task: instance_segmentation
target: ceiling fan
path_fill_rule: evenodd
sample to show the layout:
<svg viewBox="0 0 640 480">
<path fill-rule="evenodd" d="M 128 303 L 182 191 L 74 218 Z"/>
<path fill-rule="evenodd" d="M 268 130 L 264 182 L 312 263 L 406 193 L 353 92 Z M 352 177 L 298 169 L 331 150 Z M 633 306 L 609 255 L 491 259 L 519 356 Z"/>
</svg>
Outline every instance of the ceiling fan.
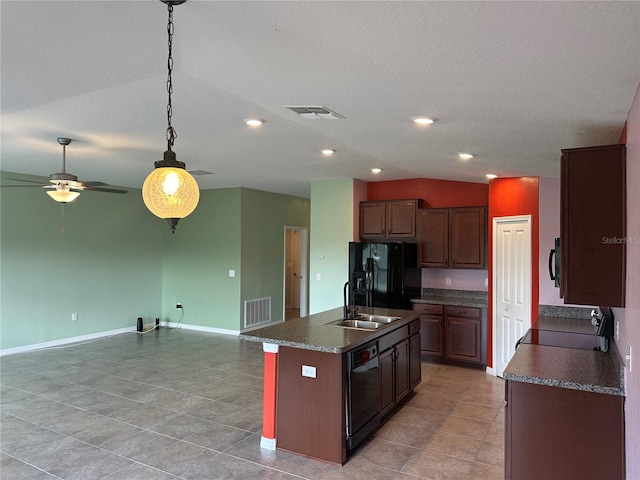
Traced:
<svg viewBox="0 0 640 480">
<path fill-rule="evenodd" d="M 63 203 L 67 203 L 72 201 L 80 195 L 79 191 L 92 191 L 123 194 L 128 191 L 119 189 L 102 187 L 107 184 L 100 182 L 79 182 L 77 176 L 66 172 L 66 146 L 72 142 L 72 138 L 60 137 L 56 140 L 63 148 L 63 154 L 62 171 L 49 175 L 49 183 L 45 183 L 29 180 L 13 178 L 11 180 L 33 183 L 35 185 L 1 185 L 1 187 L 35 187 L 48 189 L 47 194 L 53 198 L 56 202 Z"/>
</svg>

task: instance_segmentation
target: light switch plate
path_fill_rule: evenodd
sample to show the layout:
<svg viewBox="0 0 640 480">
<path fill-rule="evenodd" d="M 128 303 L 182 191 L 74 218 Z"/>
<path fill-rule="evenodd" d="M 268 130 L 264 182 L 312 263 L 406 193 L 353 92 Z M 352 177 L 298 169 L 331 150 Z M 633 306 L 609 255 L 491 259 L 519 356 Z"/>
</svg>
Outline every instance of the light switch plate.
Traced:
<svg viewBox="0 0 640 480">
<path fill-rule="evenodd" d="M 229 270 L 229 277 L 235 277 L 235 270 Z"/>
</svg>

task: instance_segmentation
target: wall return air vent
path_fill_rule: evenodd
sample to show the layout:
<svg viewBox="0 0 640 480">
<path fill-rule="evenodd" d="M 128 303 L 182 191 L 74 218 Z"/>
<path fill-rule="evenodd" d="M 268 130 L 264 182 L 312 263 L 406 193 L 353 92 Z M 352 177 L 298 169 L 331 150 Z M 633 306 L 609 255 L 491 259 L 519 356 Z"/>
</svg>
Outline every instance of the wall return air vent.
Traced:
<svg viewBox="0 0 640 480">
<path fill-rule="evenodd" d="M 285 108 L 289 109 L 303 117 L 309 119 L 319 119 L 328 120 L 343 119 L 344 117 L 337 113 L 332 111 L 324 106 L 285 106 Z"/>
</svg>

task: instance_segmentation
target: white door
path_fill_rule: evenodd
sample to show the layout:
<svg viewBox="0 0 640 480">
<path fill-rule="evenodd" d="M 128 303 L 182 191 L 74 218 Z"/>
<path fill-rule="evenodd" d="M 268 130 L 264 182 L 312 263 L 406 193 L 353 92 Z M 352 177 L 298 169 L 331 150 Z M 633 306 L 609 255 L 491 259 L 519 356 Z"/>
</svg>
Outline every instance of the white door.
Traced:
<svg viewBox="0 0 640 480">
<path fill-rule="evenodd" d="M 291 287 L 291 307 L 295 309 L 300 309 L 300 296 L 302 276 L 301 263 L 301 234 L 299 230 L 292 230 L 291 245 L 292 280 Z"/>
<path fill-rule="evenodd" d="M 500 217 L 493 218 L 493 363 L 496 375 L 502 377 L 504 370 L 514 353 L 517 340 L 522 337 L 531 326 L 531 292 L 532 278 L 531 215 L 526 216 Z"/>
<path fill-rule="evenodd" d="M 308 233 L 307 228 L 285 227 L 285 250 L 284 287 L 283 318 L 287 318 L 287 309 L 297 312 L 297 316 L 304 316 L 308 315 L 307 299 L 308 283 L 307 279 L 308 259 Z"/>
</svg>

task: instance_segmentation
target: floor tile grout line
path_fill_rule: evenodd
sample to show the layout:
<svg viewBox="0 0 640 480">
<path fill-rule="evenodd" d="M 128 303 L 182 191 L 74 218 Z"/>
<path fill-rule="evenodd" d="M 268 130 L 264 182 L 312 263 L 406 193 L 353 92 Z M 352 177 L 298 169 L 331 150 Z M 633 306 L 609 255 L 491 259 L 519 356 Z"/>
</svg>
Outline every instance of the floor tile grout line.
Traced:
<svg viewBox="0 0 640 480">
<path fill-rule="evenodd" d="M 143 427 L 103 414 L 96 412 L 62 401 L 49 398 L 40 394 L 34 393 L 19 387 L 11 386 L 15 389 L 43 399 L 49 401 L 57 403 L 106 418 L 139 428 L 147 430 L 151 427 Z M 147 404 L 131 398 L 116 394 L 81 385 L 96 392 L 111 395 L 125 400 L 129 400 L 140 404 L 141 407 L 156 408 L 164 408 L 159 406 L 151 404 Z M 191 414 L 176 410 L 169 410 L 169 411 L 194 418 L 200 420 L 205 420 L 214 423 L 218 423 L 223 425 L 252 433 L 256 433 L 220 422 L 196 416 Z M 194 395 L 193 396 L 206 400 L 219 401 L 211 398 Z M 249 407 L 234 404 L 230 404 L 227 402 L 219 402 L 240 407 L 245 410 Z M 2 407 L 0 405 L 0 411 L 3 411 Z M 75 386 L 80 384 L 71 384 Z"/>
<path fill-rule="evenodd" d="M 191 445 L 219 454 L 224 452 L 200 445 L 185 441 L 177 438 L 151 431 L 148 432 L 165 436 L 176 441 L 150 454 L 139 460 L 134 459 L 118 453 L 101 446 L 93 444 L 73 436 L 48 428 L 26 419 L 10 414 L 8 414 L 23 421 L 52 432 L 80 442 L 86 445 L 119 457 L 134 463 L 149 467 L 154 469 L 171 475 L 177 478 L 179 477 L 165 470 L 160 469 L 149 464 L 143 463 L 143 460 L 152 456 L 177 443 L 182 441 Z M 51 475 L 55 476 L 55 475 L 32 464 L 12 454 L 2 451 L 2 453 Z M 111 472 L 105 479 L 117 472 Z M 130 464 L 122 468 L 126 468 L 130 466 Z M 136 432 L 134 435 L 142 432 Z"/>
<path fill-rule="evenodd" d="M 230 458 L 234 458 L 240 461 L 247 462 L 265 468 L 298 478 L 304 479 L 306 477 L 290 472 L 286 466 L 282 467 L 275 467 L 272 465 L 267 465 L 228 453 L 229 449 L 250 437 L 239 440 L 232 445 L 224 445 L 221 449 L 222 451 L 203 446 L 196 443 L 192 443 L 188 440 L 193 434 L 183 438 L 176 438 L 171 435 L 167 435 L 156 430 L 151 430 L 155 425 L 159 425 L 162 421 L 144 427 L 132 424 L 128 421 L 117 418 L 104 413 L 100 413 L 70 404 L 59 397 L 57 398 L 46 397 L 46 390 L 39 393 L 35 393 L 28 390 L 28 385 L 24 388 L 16 387 L 12 385 L 7 385 L 8 388 L 16 388 L 16 391 L 21 392 L 38 397 L 47 401 L 63 405 L 101 417 L 116 421 L 135 428 L 137 432 L 131 435 L 137 435 L 143 432 L 147 432 L 162 436 L 173 441 L 173 442 L 159 450 L 160 451 L 178 442 L 182 442 L 198 448 L 206 449 L 216 455 L 222 454 Z M 485 418 L 469 417 L 469 416 L 450 413 L 433 411 L 419 407 L 414 407 L 446 417 L 453 417 L 465 420 L 472 420 L 486 424 L 487 429 L 482 438 L 452 431 L 447 431 L 439 430 L 445 433 L 465 437 L 477 441 L 481 441 L 480 446 L 474 457 L 473 461 L 460 457 L 443 454 L 459 460 L 463 460 L 467 463 L 478 465 L 483 465 L 494 468 L 500 468 L 488 463 L 480 462 L 480 452 L 484 445 L 493 445 L 500 447 L 500 443 L 492 442 L 487 439 L 491 434 L 491 440 L 496 440 L 500 429 L 498 418 L 503 405 L 486 405 L 491 402 L 477 403 L 458 399 L 459 404 L 467 404 L 490 409 L 497 408 L 495 416 L 491 416 L 491 419 Z M 116 373 L 112 371 L 106 374 L 105 369 L 97 370 L 90 368 L 84 369 L 77 367 L 81 371 L 92 372 L 97 375 L 115 379 L 133 382 L 166 391 L 179 393 L 189 397 L 202 399 L 214 402 L 221 401 L 215 399 L 224 397 L 222 396 L 213 398 L 194 393 L 193 390 L 189 391 L 181 390 L 174 386 L 163 386 L 159 375 L 155 383 L 147 382 L 147 377 L 142 377 L 137 379 L 122 377 L 121 374 L 127 372 L 123 371 Z M 106 394 L 139 404 L 141 408 L 156 408 L 160 409 L 167 408 L 160 404 L 145 403 L 130 397 L 125 397 L 120 394 L 116 394 L 106 390 L 101 390 L 93 386 L 89 386 L 60 380 L 60 376 L 43 374 L 35 369 L 33 363 L 27 368 L 23 365 L 16 363 L 14 374 L 18 374 L 20 369 L 30 370 L 33 375 L 41 376 L 49 381 L 56 382 L 63 384 L 76 385 L 85 388 L 90 392 L 97 392 L 102 394 Z M 239 427 L 227 424 L 227 419 L 232 416 L 240 414 L 250 407 L 239 405 L 240 409 L 236 414 L 230 415 L 223 415 L 213 420 L 200 417 L 188 413 L 178 407 L 174 406 L 168 408 L 169 411 L 177 415 L 181 414 L 192 418 L 198 421 L 204 420 L 213 424 L 244 432 L 249 436 L 259 435 L 259 431 L 255 430 L 249 430 L 244 427 Z M 254 362 L 260 354 L 257 349 L 253 350 L 243 349 L 240 343 L 236 342 L 232 342 L 226 343 L 226 338 L 219 342 L 215 341 L 217 345 L 223 345 L 222 349 L 233 353 L 233 363 L 249 365 L 254 365 L 243 356 L 249 356 Z M 445 367 L 437 367 L 437 371 L 429 366 L 423 365 L 423 374 L 425 370 L 429 371 L 429 375 L 434 381 L 433 388 L 437 387 L 446 390 L 446 383 L 455 387 L 455 382 L 452 380 L 457 372 L 455 372 Z M 144 458 L 141 457 L 139 461 L 131 459 L 125 456 L 127 454 L 118 454 L 100 446 L 91 444 L 71 435 L 67 435 L 29 420 L 25 419 L 13 414 L 8 414 L 21 420 L 45 429 L 62 435 L 66 437 L 70 437 L 83 443 L 108 452 L 121 457 L 131 462 L 140 463 L 140 464 L 150 466 L 144 463 Z M 231 367 L 220 370 L 220 380 L 216 379 L 211 381 L 212 385 L 219 381 L 224 383 L 230 379 L 229 375 L 239 374 L 248 377 L 247 373 L 247 369 L 258 368 L 259 365 L 237 368 Z M 490 378 L 486 377 L 487 381 L 485 384 L 478 376 L 477 385 L 487 385 L 487 387 L 480 386 L 485 398 L 490 400 L 493 383 Z M 187 351 L 188 339 L 178 341 L 172 346 L 172 350 L 177 351 Z M 191 361 L 195 364 L 208 361 L 205 354 L 200 359 L 198 354 L 193 356 Z M 470 395 L 476 387 L 472 385 L 465 390 L 462 390 L 460 395 Z M 430 386 L 429 381 L 423 381 L 420 387 L 424 392 L 428 392 Z M 398 466 L 399 470 L 389 469 L 392 472 L 402 472 L 411 457 L 409 456 L 402 466 Z M 130 364 L 123 362 L 116 362 L 113 366 L 126 369 Z M 396 444 L 413 450 L 417 448 L 407 442 L 398 443 Z M 145 358 L 153 358 L 152 353 L 152 348 L 145 351 Z M 94 358 L 104 358 L 105 348 Z M 180 368 L 183 367 L 179 365 L 175 367 L 176 375 L 180 375 Z M 410 478 L 428 478 L 413 475 L 403 472 L 404 475 L 412 476 Z M 86 352 L 80 352 L 77 357 L 79 361 Z M 121 344 L 117 347 L 126 350 L 126 345 Z M 467 473 L 466 477 L 470 479 L 471 470 Z M 328 472 L 324 472 L 321 476 L 328 477 Z M 201 371 L 207 371 L 210 367 L 206 367 Z M 204 340 L 199 343 L 200 346 L 206 341 Z M 172 381 L 171 374 L 167 377 Z M 194 374 L 190 377 L 195 377 L 199 374 Z M 46 384 L 43 383 L 44 386 L 38 389 L 45 388 Z M 165 472 L 174 476 L 176 475 L 169 472 Z M 61 364 L 58 368 L 65 368 Z M 489 456 L 484 460 L 493 458 Z M 219 373 L 212 370 L 211 373 Z M 230 402 L 229 405 L 237 405 Z M 383 439 L 378 439 L 381 441 L 388 441 Z M 316 479 L 320 477 L 312 476 Z M 161 401 L 153 400 L 159 403 Z M 158 348 L 162 348 L 161 344 Z M 191 468 L 195 468 L 192 464 Z"/>
</svg>

